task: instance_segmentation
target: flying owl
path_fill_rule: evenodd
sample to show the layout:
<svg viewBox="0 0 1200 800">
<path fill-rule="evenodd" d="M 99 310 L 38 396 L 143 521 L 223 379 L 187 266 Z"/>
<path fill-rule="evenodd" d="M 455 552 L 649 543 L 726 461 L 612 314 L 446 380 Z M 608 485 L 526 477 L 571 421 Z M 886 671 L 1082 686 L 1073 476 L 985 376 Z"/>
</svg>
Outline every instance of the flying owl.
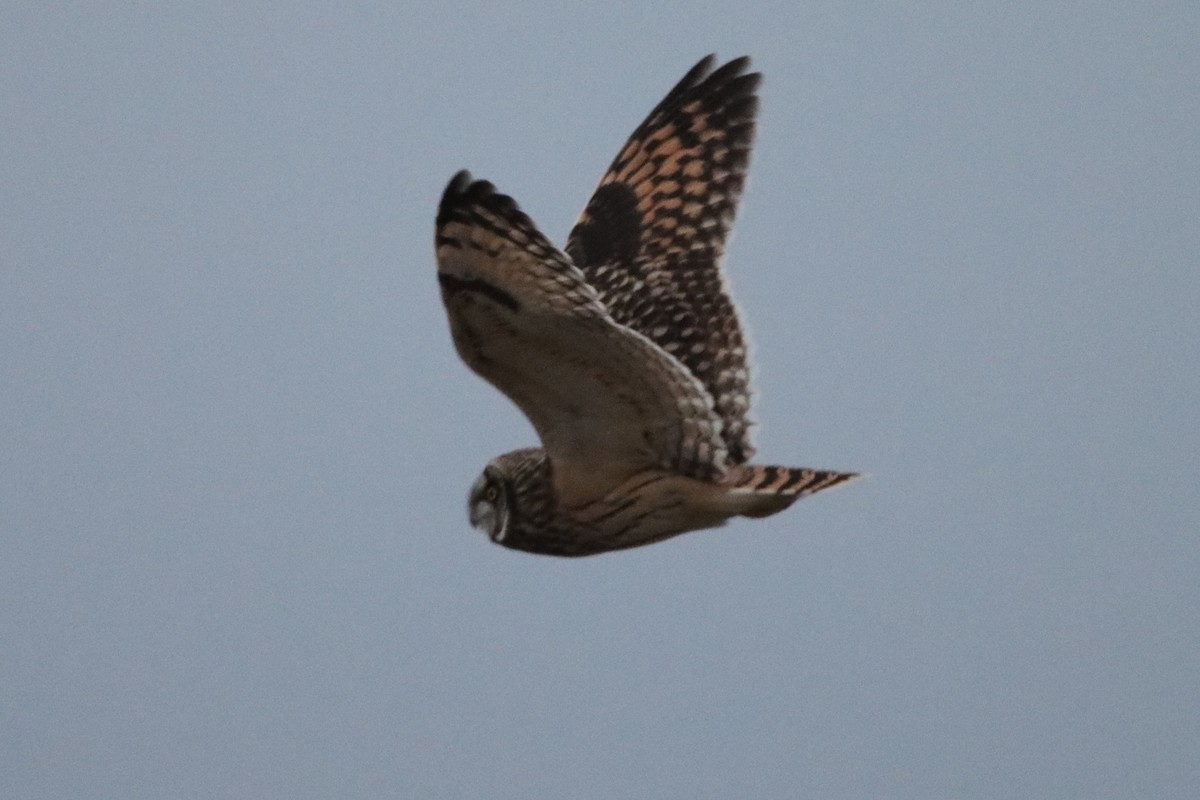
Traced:
<svg viewBox="0 0 1200 800">
<path fill-rule="evenodd" d="M 760 74 L 748 72 L 749 58 L 738 58 L 714 70 L 711 54 L 693 67 L 643 121 L 616 157 L 570 234 L 564 252 L 556 249 L 509 197 L 463 170 L 446 187 L 437 212 L 435 242 L 439 284 L 457 351 L 468 366 L 510 398 L 530 420 L 543 446 L 504 454 L 490 461 L 469 492 L 469 521 L 505 548 L 559 556 L 581 556 L 646 545 L 690 531 L 720 526 L 733 516 L 764 517 L 782 511 L 800 498 L 854 479 L 857 473 L 747 464 L 752 455 L 747 343 L 718 264 L 744 182 L 754 130 Z"/>
</svg>

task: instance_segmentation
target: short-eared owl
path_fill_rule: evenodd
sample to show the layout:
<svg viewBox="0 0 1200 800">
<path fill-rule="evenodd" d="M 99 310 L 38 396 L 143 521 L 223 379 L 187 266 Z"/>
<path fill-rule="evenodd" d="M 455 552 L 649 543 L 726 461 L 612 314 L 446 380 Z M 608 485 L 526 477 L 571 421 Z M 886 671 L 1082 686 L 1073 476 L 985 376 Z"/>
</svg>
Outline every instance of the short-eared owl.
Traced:
<svg viewBox="0 0 1200 800">
<path fill-rule="evenodd" d="M 490 462 L 469 492 L 469 521 L 505 547 L 545 554 L 579 556 L 649 544 L 689 531 L 719 526 L 732 516 L 764 517 L 785 509 L 799 498 L 853 479 L 856 473 L 751 465 L 749 375 L 742 331 L 718 264 L 743 185 L 753 134 L 760 74 L 747 72 L 749 58 L 738 58 L 715 70 L 711 54 L 691 69 L 646 118 L 616 157 L 568 238 L 565 252 L 556 249 L 507 195 L 461 171 L 448 184 L 438 209 L 435 242 L 439 281 L 456 349 L 467 365 L 514 401 L 531 421 L 544 447 L 510 452 Z"/>
</svg>

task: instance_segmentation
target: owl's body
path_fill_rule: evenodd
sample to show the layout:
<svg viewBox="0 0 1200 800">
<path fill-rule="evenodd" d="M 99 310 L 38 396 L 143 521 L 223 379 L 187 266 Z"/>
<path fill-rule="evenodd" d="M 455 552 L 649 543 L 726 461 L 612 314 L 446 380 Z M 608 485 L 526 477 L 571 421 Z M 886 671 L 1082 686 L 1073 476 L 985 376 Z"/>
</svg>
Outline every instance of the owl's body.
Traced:
<svg viewBox="0 0 1200 800">
<path fill-rule="evenodd" d="M 575 557 L 642 545 L 694 530 L 719 526 L 732 516 L 765 516 L 784 509 L 800 497 L 850 480 L 855 474 L 750 465 L 749 377 L 743 333 L 718 264 L 744 181 L 757 106 L 758 74 L 744 74 L 749 59 L 737 59 L 712 72 L 712 56 L 698 63 L 640 125 L 608 171 L 569 237 L 565 253 L 556 250 L 508 197 L 463 172 L 450 181 L 438 210 L 436 240 L 439 281 L 458 353 L 471 368 L 511 398 L 532 421 L 544 448 L 515 451 L 492 460 L 473 488 L 469 499 L 471 522 L 508 548 Z"/>
</svg>

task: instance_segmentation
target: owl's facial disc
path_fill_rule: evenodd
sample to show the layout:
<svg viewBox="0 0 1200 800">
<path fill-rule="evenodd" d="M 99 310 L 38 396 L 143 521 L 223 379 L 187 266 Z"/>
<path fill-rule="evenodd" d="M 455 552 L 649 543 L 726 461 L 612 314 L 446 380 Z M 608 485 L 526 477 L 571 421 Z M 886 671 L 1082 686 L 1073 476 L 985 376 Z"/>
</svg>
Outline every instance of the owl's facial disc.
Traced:
<svg viewBox="0 0 1200 800">
<path fill-rule="evenodd" d="M 471 487 L 468 502 L 468 513 L 471 526 L 487 534 L 494 542 L 502 542 L 506 536 L 508 519 L 504 503 L 504 492 L 499 480 L 491 478 L 485 470 Z"/>
</svg>

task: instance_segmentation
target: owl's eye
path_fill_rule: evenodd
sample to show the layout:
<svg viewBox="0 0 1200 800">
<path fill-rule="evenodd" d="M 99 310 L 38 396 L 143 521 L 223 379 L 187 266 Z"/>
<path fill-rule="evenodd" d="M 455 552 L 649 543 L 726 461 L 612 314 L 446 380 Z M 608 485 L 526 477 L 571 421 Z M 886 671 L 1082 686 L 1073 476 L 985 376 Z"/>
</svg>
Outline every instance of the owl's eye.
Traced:
<svg viewBox="0 0 1200 800">
<path fill-rule="evenodd" d="M 493 483 L 485 488 L 484 495 L 485 500 L 491 503 L 495 503 L 499 496 L 499 490 Z"/>
</svg>

